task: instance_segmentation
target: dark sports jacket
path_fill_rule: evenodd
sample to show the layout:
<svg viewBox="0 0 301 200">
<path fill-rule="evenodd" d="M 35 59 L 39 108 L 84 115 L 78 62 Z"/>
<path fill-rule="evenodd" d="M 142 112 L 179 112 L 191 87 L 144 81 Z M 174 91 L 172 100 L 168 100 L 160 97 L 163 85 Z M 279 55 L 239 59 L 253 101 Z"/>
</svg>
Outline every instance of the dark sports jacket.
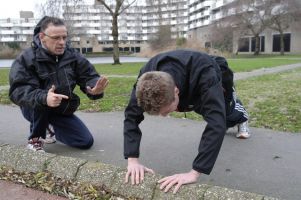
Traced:
<svg viewBox="0 0 301 200">
<path fill-rule="evenodd" d="M 96 71 L 91 63 L 79 53 L 67 46 L 63 55 L 57 56 L 51 55 L 47 50 L 42 47 L 39 39 L 37 33 L 34 37 L 33 45 L 34 46 L 23 51 L 15 60 L 12 65 L 9 76 L 10 87 L 9 94 L 10 99 L 17 105 L 30 107 L 36 109 L 50 109 L 61 114 L 71 114 L 76 110 L 79 105 L 80 101 L 79 97 L 73 93 L 75 86 L 79 85 L 81 90 L 86 94 L 86 86 L 93 88 L 100 76 Z M 48 107 L 46 100 L 47 94 L 52 85 L 56 86 L 55 93 L 63 94 L 69 96 L 68 100 L 63 99 L 59 107 L 53 108 Z M 96 99 L 100 98 L 104 95 L 86 95 L 91 99 Z"/>
<path fill-rule="evenodd" d="M 180 92 L 179 99 L 178 111 L 194 111 L 199 114 L 201 114 L 206 121 L 207 125 L 202 135 L 196 157 L 193 163 L 193 169 L 201 173 L 209 174 L 213 167 L 221 147 L 226 130 L 225 117 L 225 106 L 220 69 L 216 62 L 209 55 L 199 52 L 184 50 L 177 50 L 160 54 L 152 58 L 140 71 L 139 78 L 144 72 L 155 71 L 163 71 L 169 73 L 173 78 Z M 129 103 L 125 111 L 124 130 L 124 154 L 125 158 L 132 157 L 139 157 L 139 150 L 142 133 L 139 126 L 144 117 L 142 108 L 137 105 L 137 100 L 135 94 L 136 83 L 132 91 Z"/>
</svg>

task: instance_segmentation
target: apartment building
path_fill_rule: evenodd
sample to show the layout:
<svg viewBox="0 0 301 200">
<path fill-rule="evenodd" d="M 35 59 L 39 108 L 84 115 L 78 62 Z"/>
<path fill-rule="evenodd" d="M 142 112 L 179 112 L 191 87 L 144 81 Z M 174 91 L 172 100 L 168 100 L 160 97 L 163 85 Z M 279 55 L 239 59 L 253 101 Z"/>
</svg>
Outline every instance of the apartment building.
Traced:
<svg viewBox="0 0 301 200">
<path fill-rule="evenodd" d="M 214 27 L 216 22 L 220 22 L 226 17 L 233 14 L 235 12 L 231 6 L 235 0 L 189 0 L 189 25 L 188 38 L 194 39 L 198 41 L 202 47 L 211 47 L 212 39 L 213 35 L 212 34 L 212 30 Z"/>
<path fill-rule="evenodd" d="M 233 40 L 232 38 L 233 53 L 253 53 L 255 50 L 255 39 L 251 32 L 242 34 L 244 35 L 239 34 L 235 27 L 231 26 L 231 25 L 227 19 L 235 14 L 235 7 L 239 0 L 189 0 L 189 25 L 188 38 L 196 39 L 202 47 L 211 47 L 212 45 L 213 30 L 217 22 L 222 26 L 227 27 L 225 26 L 233 27 Z M 260 49 L 261 53 L 268 53 L 268 54 L 280 52 L 280 33 L 271 29 L 267 28 L 260 35 Z M 297 45 L 301 43 L 301 33 L 300 22 L 295 22 L 290 24 L 290 28 L 285 31 L 285 52 L 290 53 L 301 53 L 301 45 Z"/>
<path fill-rule="evenodd" d="M 146 1 L 145 5 L 133 5 L 127 9 L 118 17 L 119 37 L 119 41 L 120 51 L 140 52 L 140 50 L 143 46 L 147 45 L 146 42 L 156 37 L 156 34 L 162 26 L 168 26 L 171 33 L 171 38 L 186 37 L 188 28 L 187 25 L 188 21 L 187 0 L 165 0 L 161 1 L 155 0 L 151 1 Z M 107 10 L 103 5 L 95 3 L 94 5 L 84 6 L 86 7 L 81 6 L 73 11 L 64 13 L 64 17 L 74 22 L 73 25 L 76 37 L 71 38 L 75 47 L 80 48 L 82 52 L 103 51 L 112 51 L 112 43 L 113 39 L 111 35 L 112 24 L 111 23 L 112 18 Z"/>
<path fill-rule="evenodd" d="M 64 13 L 64 18 L 70 23 L 70 27 L 72 30 L 71 40 L 74 47 L 79 49 L 83 53 L 89 52 L 112 51 L 112 46 L 113 38 L 111 34 L 112 30 L 112 18 L 110 14 L 104 6 L 100 4 L 95 4 L 93 5 L 82 5 L 77 8 L 73 9 L 65 9 L 69 11 Z M 142 21 L 142 6 L 131 6 L 126 10 L 118 17 L 119 37 L 120 47 L 120 51 L 131 52 L 139 52 L 143 44 Z"/>
<path fill-rule="evenodd" d="M 148 41 L 156 37 L 156 35 L 160 28 L 165 27 L 163 26 L 170 28 L 171 38 L 174 39 L 181 37 L 187 37 L 187 33 L 188 29 L 187 25 L 188 21 L 188 9 L 187 0 L 148 0 L 143 8 L 142 22 L 143 34 L 144 41 Z"/>
<path fill-rule="evenodd" d="M 8 19 L 0 19 L 0 46 L 4 47 L 7 43 L 17 42 L 21 47 L 30 46 L 32 39 L 33 30 L 38 20 L 34 18 L 33 12 L 24 11 L 20 11 L 20 18 L 16 19 L 6 18 Z"/>
</svg>

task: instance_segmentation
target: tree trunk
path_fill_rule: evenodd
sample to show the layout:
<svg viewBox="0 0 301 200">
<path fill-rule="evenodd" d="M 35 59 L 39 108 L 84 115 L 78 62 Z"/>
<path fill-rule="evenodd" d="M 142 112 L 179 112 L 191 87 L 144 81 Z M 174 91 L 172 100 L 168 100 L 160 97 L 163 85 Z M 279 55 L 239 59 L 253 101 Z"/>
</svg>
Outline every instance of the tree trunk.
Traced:
<svg viewBox="0 0 301 200">
<path fill-rule="evenodd" d="M 259 55 L 260 51 L 260 39 L 259 35 L 256 35 L 255 38 L 255 48 L 254 55 Z"/>
<path fill-rule="evenodd" d="M 278 31 L 280 32 L 280 55 L 284 55 L 284 35 L 282 31 Z"/>
<path fill-rule="evenodd" d="M 120 63 L 119 54 L 119 49 L 118 34 L 119 36 L 118 29 L 118 15 L 115 14 L 111 17 L 113 18 L 112 23 L 112 28 L 113 44 L 113 58 L 114 62 L 113 65 L 120 64 L 122 63 Z"/>
</svg>

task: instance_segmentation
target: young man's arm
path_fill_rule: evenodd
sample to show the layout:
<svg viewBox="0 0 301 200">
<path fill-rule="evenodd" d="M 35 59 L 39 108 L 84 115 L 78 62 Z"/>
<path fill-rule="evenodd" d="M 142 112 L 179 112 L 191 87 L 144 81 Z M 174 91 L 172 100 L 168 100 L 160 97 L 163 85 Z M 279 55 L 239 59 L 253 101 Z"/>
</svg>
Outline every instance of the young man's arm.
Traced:
<svg viewBox="0 0 301 200">
<path fill-rule="evenodd" d="M 226 131 L 226 124 L 225 103 L 220 73 L 219 75 L 213 66 L 207 69 L 205 73 L 201 75 L 199 84 L 200 88 L 200 103 L 198 107 L 196 107 L 196 112 L 201 114 L 207 123 L 200 142 L 198 150 L 198 154 L 195 159 L 193 163 L 193 169 L 201 173 L 208 174 L 212 171 L 214 165 L 219 153 Z"/>
<path fill-rule="evenodd" d="M 128 182 L 130 176 L 131 178 L 131 182 L 134 186 L 134 184 L 138 184 L 142 182 L 144 178 L 144 173 L 147 172 L 154 173 L 154 171 L 140 164 L 138 158 L 139 158 L 140 140 L 141 142 L 142 133 L 138 125 L 144 120 L 143 112 L 142 108 L 137 105 L 137 101 L 135 93 L 135 86 L 134 86 L 128 106 L 125 110 L 124 131 L 124 156 L 128 161 L 127 174 L 126 172 L 125 182 Z"/>
<path fill-rule="evenodd" d="M 195 112 L 202 114 L 207 123 L 207 125 L 203 133 L 202 138 L 200 142 L 198 154 L 193 163 L 192 170 L 186 173 L 178 174 L 161 179 L 158 183 L 161 183 L 160 188 L 166 192 L 173 186 L 175 185 L 174 193 L 176 193 L 182 185 L 196 182 L 198 178 L 202 173 L 209 174 L 211 171 L 217 158 L 224 136 L 226 130 L 225 123 L 225 111 L 224 104 L 223 91 L 221 85 L 221 81 L 214 67 L 213 66 L 209 66 L 204 73 L 200 75 L 198 85 L 195 89 L 199 94 L 199 99 L 195 99 L 196 102 L 199 102 L 199 105 L 195 105 L 196 109 Z"/>
</svg>

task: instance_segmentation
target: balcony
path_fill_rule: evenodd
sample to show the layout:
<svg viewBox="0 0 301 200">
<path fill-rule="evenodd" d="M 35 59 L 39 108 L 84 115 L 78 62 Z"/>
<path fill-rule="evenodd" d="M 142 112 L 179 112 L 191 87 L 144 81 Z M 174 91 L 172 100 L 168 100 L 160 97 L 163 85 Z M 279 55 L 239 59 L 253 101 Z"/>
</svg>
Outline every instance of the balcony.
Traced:
<svg viewBox="0 0 301 200">
<path fill-rule="evenodd" d="M 88 16 L 87 19 L 90 20 L 100 20 L 100 16 L 96 15 L 97 16 Z"/>
<path fill-rule="evenodd" d="M 12 23 L 2 23 L 1 22 L 0 27 L 13 27 L 15 25 Z"/>
<path fill-rule="evenodd" d="M 23 27 L 28 27 L 32 28 L 36 26 L 36 24 L 34 23 L 21 23 L 20 26 Z"/>
<path fill-rule="evenodd" d="M 29 35 L 33 34 L 33 30 L 22 30 L 22 34 L 26 34 Z"/>
<path fill-rule="evenodd" d="M 3 42 L 11 42 L 15 41 L 13 37 L 4 37 L 6 38 L 1 38 L 0 41 Z"/>
<path fill-rule="evenodd" d="M 217 9 L 221 7 L 226 4 L 226 1 L 222 0 L 218 0 L 213 4 L 212 5 L 212 9 Z"/>
<path fill-rule="evenodd" d="M 171 25 L 173 25 L 177 24 L 177 21 L 176 20 L 172 20 L 171 23 Z"/>
<path fill-rule="evenodd" d="M 1 34 L 5 35 L 10 34 L 14 34 L 14 30 L 1 30 L 0 33 Z"/>
<path fill-rule="evenodd" d="M 101 30 L 87 30 L 87 32 L 85 33 L 90 34 L 101 34 Z"/>
</svg>

